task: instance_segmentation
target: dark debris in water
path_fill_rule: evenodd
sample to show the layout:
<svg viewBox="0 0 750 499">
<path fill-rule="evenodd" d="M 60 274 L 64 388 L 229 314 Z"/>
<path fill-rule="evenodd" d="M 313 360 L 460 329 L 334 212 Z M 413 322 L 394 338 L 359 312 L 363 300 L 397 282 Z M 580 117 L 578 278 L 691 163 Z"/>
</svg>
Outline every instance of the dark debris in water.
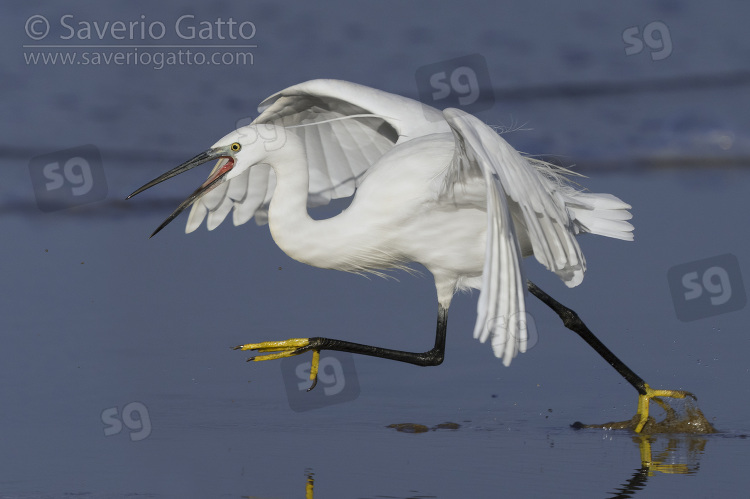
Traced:
<svg viewBox="0 0 750 499">
<path fill-rule="evenodd" d="M 446 422 L 437 425 L 432 428 L 433 431 L 440 429 L 443 429 L 456 430 L 460 428 L 460 425 L 458 423 L 450 422 Z"/>
<path fill-rule="evenodd" d="M 661 421 L 656 421 L 653 417 L 649 417 L 641 432 L 642 435 L 675 433 L 692 434 L 706 434 L 717 433 L 716 429 L 707 419 L 693 400 L 686 399 L 682 402 L 684 407 L 676 409 L 670 405 L 666 405 L 666 417 Z M 580 422 L 575 422 L 570 426 L 576 429 L 583 429 L 588 428 L 614 430 L 634 430 L 638 423 L 640 417 L 636 415 L 629 420 L 620 422 L 612 422 L 601 424 L 584 424 Z"/>
<path fill-rule="evenodd" d="M 429 431 L 429 429 L 426 425 L 411 423 L 400 423 L 396 424 L 392 424 L 387 426 L 389 428 L 393 428 L 400 432 L 409 433 L 424 433 Z"/>
<path fill-rule="evenodd" d="M 433 431 L 440 430 L 456 430 L 460 428 L 460 424 L 452 422 L 444 422 L 429 428 L 425 425 L 413 423 L 401 423 L 388 425 L 387 428 L 392 428 L 399 432 L 410 433 L 425 433 L 431 430 Z"/>
</svg>

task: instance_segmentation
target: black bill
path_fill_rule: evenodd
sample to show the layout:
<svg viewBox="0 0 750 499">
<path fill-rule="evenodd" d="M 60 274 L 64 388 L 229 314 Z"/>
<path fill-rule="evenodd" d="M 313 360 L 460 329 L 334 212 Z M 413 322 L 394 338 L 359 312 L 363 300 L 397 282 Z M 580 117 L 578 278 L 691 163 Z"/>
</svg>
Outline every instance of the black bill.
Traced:
<svg viewBox="0 0 750 499">
<path fill-rule="evenodd" d="M 174 212 L 152 233 L 150 237 L 154 236 L 179 215 L 183 211 L 203 195 L 213 189 L 234 166 L 234 159 L 225 148 L 220 148 L 216 149 L 210 149 L 199 154 L 193 158 L 149 182 L 132 193 L 125 199 L 129 199 L 138 194 L 162 182 L 187 171 L 206 162 L 216 159 L 222 159 L 207 180 L 176 208 Z"/>
</svg>

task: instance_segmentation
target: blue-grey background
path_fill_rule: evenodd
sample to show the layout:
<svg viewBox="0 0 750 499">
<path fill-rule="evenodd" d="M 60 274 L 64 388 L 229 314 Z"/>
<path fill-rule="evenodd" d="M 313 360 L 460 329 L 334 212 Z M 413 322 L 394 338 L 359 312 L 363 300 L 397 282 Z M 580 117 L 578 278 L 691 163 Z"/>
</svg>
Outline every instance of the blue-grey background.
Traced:
<svg viewBox="0 0 750 499">
<path fill-rule="evenodd" d="M 639 442 L 628 432 L 576 431 L 567 426 L 575 420 L 596 423 L 629 418 L 635 412 L 636 393 L 545 307 L 529 298 L 539 338 L 534 347 L 505 369 L 488 347 L 471 339 L 477 295 L 458 296 L 451 309 L 446 361 L 440 368 L 422 368 L 362 357 L 353 359 L 360 392 L 356 399 L 305 411 L 291 410 L 279 362 L 249 364 L 227 347 L 245 342 L 320 335 L 408 350 L 424 350 L 432 344 L 436 306 L 431 278 L 399 275 L 397 280 L 370 279 L 307 267 L 291 260 L 274 245 L 266 227 L 225 225 L 184 235 L 184 216 L 150 241 L 146 236 L 205 178 L 207 167 L 173 180 L 126 203 L 124 197 L 146 181 L 200 152 L 255 113 L 256 103 L 281 88 L 313 78 L 338 78 L 417 98 L 419 68 L 477 53 L 486 60 L 494 105 L 477 113 L 486 123 L 521 129 L 505 136 L 519 151 L 553 156 L 589 176 L 582 184 L 596 192 L 612 192 L 633 205 L 636 242 L 627 243 L 588 236 L 582 242 L 589 270 L 581 287 L 570 290 L 529 259 L 527 275 L 580 314 L 606 344 L 654 387 L 690 389 L 722 434 L 710 437 L 656 437 L 651 445 L 662 461 L 689 465 L 690 476 L 651 471 L 637 497 L 739 497 L 746 494 L 750 403 L 748 307 L 684 322 L 676 314 L 667 273 L 672 267 L 731 253 L 740 265 L 729 277 L 735 287 L 750 275 L 750 239 L 747 234 L 750 142 L 750 46 L 745 3 L 688 1 L 546 2 L 193 2 L 136 2 L 117 6 L 91 2 L 3 4 L 0 19 L 0 226 L 3 238 L 0 265 L 0 497 L 300 497 L 311 475 L 318 497 L 610 497 L 641 468 Z M 71 45 L 111 45 L 96 52 L 168 52 L 169 48 L 127 48 L 136 44 L 200 44 L 254 44 L 252 64 L 147 66 L 31 63 L 28 54 L 83 53 Z M 95 200 L 42 212 L 30 171 L 36 157 L 90 145 L 102 154 Z M 101 38 L 69 39 L 59 20 L 68 14 L 67 23 L 163 22 L 169 32 L 161 40 Z M 252 40 L 183 40 L 174 34 L 174 22 L 186 14 L 199 21 L 252 21 L 257 30 Z M 407 422 L 432 426 L 447 421 L 461 423 L 460 430 L 405 435 L 385 426 Z M 33 41 L 25 30 L 32 16 L 45 16 L 51 29 L 45 40 Z M 651 24 L 649 44 L 636 45 Z M 54 43 L 64 48 L 23 47 Z"/>
</svg>

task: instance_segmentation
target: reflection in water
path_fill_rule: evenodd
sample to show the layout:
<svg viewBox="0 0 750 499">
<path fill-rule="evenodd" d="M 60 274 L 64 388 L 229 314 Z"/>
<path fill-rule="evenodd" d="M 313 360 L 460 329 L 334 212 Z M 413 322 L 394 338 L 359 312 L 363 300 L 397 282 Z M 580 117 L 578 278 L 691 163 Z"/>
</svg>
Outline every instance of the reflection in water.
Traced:
<svg viewBox="0 0 750 499">
<path fill-rule="evenodd" d="M 616 493 L 613 495 L 608 497 L 608 499 L 623 499 L 632 498 L 636 492 L 644 488 L 648 478 L 648 470 L 642 468 L 637 470 L 631 478 L 620 487 L 615 489 Z"/>
<path fill-rule="evenodd" d="M 631 440 L 639 446 L 640 464 L 630 478 L 612 492 L 608 499 L 622 499 L 634 497 L 636 493 L 645 487 L 649 479 L 659 473 L 689 475 L 695 474 L 700 470 L 699 461 L 708 440 L 703 434 L 717 432 L 707 421 L 698 408 L 689 403 L 681 409 L 682 415 L 672 409 L 667 410 L 667 417 L 662 421 L 654 421 L 651 417 L 649 423 L 652 427 L 653 434 L 635 434 Z M 454 423 L 444 423 L 434 426 L 430 429 L 425 426 L 411 423 L 402 423 L 387 426 L 401 432 L 416 433 L 446 429 L 457 430 L 461 425 Z M 638 420 L 636 415 L 632 420 L 620 423 L 608 423 L 604 425 L 585 425 L 589 428 L 624 429 L 633 429 Z M 314 498 L 314 472 L 312 468 L 306 468 L 304 472 L 305 478 L 305 499 Z M 438 496 L 413 495 L 403 499 L 434 498 Z M 249 499 L 256 496 L 243 496 Z M 661 433 L 671 431 L 675 433 Z"/>
<path fill-rule="evenodd" d="M 305 484 L 305 499 L 313 499 L 314 477 L 314 472 L 310 467 L 305 470 L 305 475 L 306 479 Z M 275 499 L 271 498 L 262 497 L 251 495 L 247 495 L 243 496 L 240 496 L 244 499 Z"/>
<path fill-rule="evenodd" d="M 640 466 L 627 481 L 615 489 L 614 493 L 607 499 L 624 499 L 634 497 L 636 493 L 645 487 L 649 478 L 653 476 L 658 472 L 668 474 L 683 474 L 688 475 L 697 473 L 699 469 L 699 458 L 704 453 L 707 440 L 705 437 L 686 435 L 657 436 L 653 435 L 636 435 L 631 440 L 638 445 L 640 453 Z M 305 472 L 305 499 L 314 499 L 314 471 L 309 467 Z M 435 497 L 433 496 L 411 496 L 415 497 Z"/>
<path fill-rule="evenodd" d="M 641 465 L 629 479 L 622 486 L 615 489 L 616 493 L 608 498 L 617 499 L 631 498 L 640 490 L 645 487 L 647 480 L 657 472 L 668 474 L 696 474 L 699 469 L 699 458 L 704 452 L 707 438 L 689 435 L 677 436 L 656 436 L 636 435 L 632 440 L 639 445 Z"/>
<path fill-rule="evenodd" d="M 305 470 L 306 481 L 305 488 L 305 499 L 314 499 L 314 474 L 313 469 L 309 468 Z M 437 499 L 437 496 L 428 495 L 411 495 L 402 499 Z M 249 499 L 255 499 L 250 496 L 244 496 Z"/>
<path fill-rule="evenodd" d="M 305 473 L 306 477 L 305 498 L 308 499 L 313 499 L 314 476 L 314 472 L 310 469 L 306 469 Z"/>
<path fill-rule="evenodd" d="M 629 480 L 616 490 L 611 499 L 630 498 L 638 491 L 645 487 L 647 480 L 657 472 L 669 474 L 696 474 L 699 468 L 699 456 L 703 453 L 707 439 L 697 435 L 702 435 L 716 433 L 716 429 L 711 425 L 695 402 L 689 398 L 683 399 L 681 408 L 677 401 L 670 401 L 679 407 L 676 408 L 662 400 L 653 398 L 665 411 L 666 415 L 662 422 L 650 417 L 640 433 L 633 437 L 633 441 L 639 445 L 641 464 Z M 573 427 L 582 428 L 598 428 L 614 430 L 634 430 L 640 419 L 637 415 L 628 421 L 608 423 L 597 425 L 585 425 L 578 423 Z"/>
<path fill-rule="evenodd" d="M 653 476 L 655 472 L 674 474 L 692 474 L 697 473 L 699 466 L 699 456 L 703 454 L 707 440 L 704 438 L 685 435 L 678 437 L 666 437 L 640 436 L 634 437 L 633 441 L 639 444 L 640 449 L 642 469 L 646 469 L 649 476 Z M 659 448 L 657 444 L 663 444 L 663 448 Z"/>
<path fill-rule="evenodd" d="M 627 481 L 615 489 L 614 495 L 608 496 L 608 499 L 624 499 L 634 497 L 637 492 L 645 487 L 649 478 L 657 472 L 668 474 L 683 474 L 688 475 L 697 473 L 699 469 L 699 458 L 704 453 L 707 439 L 699 436 L 685 435 L 657 436 L 640 434 L 633 437 L 632 441 L 639 445 L 641 465 Z M 309 467 L 305 472 L 306 479 L 305 492 L 305 499 L 313 499 L 314 473 Z M 435 497 L 433 496 L 417 496 L 421 497 Z"/>
</svg>

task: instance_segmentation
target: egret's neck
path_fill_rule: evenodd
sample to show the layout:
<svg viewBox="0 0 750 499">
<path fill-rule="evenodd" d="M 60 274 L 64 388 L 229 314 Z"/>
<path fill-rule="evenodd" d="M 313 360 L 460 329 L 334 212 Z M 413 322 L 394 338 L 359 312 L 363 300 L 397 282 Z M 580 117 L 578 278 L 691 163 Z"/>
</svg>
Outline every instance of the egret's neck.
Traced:
<svg viewBox="0 0 750 499">
<path fill-rule="evenodd" d="M 321 237 L 315 227 L 318 223 L 310 217 L 307 210 L 307 204 L 309 185 L 309 171 L 304 146 L 297 136 L 287 131 L 285 145 L 268 156 L 268 161 L 276 175 L 276 183 L 269 209 L 269 226 L 272 236 L 279 247 L 292 258 L 316 266 L 315 262 L 310 261 L 311 249 Z"/>
</svg>

